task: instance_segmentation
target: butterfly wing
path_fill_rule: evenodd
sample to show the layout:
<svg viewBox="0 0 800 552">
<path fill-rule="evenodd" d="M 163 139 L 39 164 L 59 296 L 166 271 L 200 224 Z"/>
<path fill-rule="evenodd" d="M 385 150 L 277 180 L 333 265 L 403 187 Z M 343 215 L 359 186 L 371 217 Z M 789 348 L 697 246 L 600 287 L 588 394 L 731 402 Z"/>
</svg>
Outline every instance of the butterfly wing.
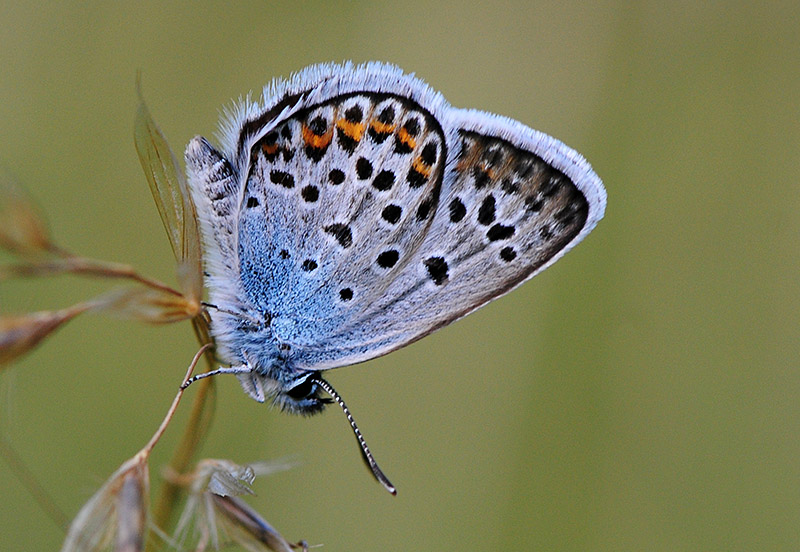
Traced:
<svg viewBox="0 0 800 552">
<path fill-rule="evenodd" d="M 423 244 L 415 251 L 406 268 L 379 297 L 373 297 L 369 309 L 361 317 L 353 319 L 328 341 L 338 343 L 337 355 L 355 361 L 386 353 L 416 340 L 464 316 L 510 291 L 548 267 L 588 234 L 604 214 L 606 196 L 600 180 L 581 156 L 558 141 L 511 120 L 480 112 L 453 110 L 445 125 L 452 130 L 448 150 L 451 154 L 433 220 Z M 316 350 L 320 356 L 331 355 L 331 348 Z"/>
<path fill-rule="evenodd" d="M 262 106 L 246 104 L 230 117 L 224 140 L 226 153 L 204 170 L 232 160 L 205 191 L 205 234 L 214 236 L 217 263 L 211 263 L 211 292 L 263 316 L 292 369 L 326 369 L 366 360 L 397 349 L 463 316 L 522 283 L 546 267 L 584 237 L 602 216 L 606 196 L 599 179 L 578 154 L 555 140 L 515 122 L 479 112 L 453 109 L 440 95 L 415 78 L 387 65 L 369 64 L 361 67 L 328 65 L 309 68 L 290 81 L 269 87 Z"/>
<path fill-rule="evenodd" d="M 445 162 L 443 131 L 436 118 L 405 97 L 377 92 L 344 93 L 297 111 L 253 143 L 239 221 L 241 282 L 250 300 L 260 311 L 269 313 L 278 339 L 295 346 L 321 343 L 340 326 L 369 308 L 369 298 L 381 296 L 392 283 L 392 275 L 400 273 L 427 236 L 440 191 Z"/>
</svg>

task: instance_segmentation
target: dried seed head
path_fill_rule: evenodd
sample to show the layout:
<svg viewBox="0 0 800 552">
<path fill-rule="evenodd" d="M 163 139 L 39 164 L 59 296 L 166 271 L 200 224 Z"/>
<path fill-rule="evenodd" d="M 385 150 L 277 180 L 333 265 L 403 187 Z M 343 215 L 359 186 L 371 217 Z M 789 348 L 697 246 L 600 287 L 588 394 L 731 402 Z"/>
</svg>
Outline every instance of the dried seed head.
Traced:
<svg viewBox="0 0 800 552">
<path fill-rule="evenodd" d="M 187 487 L 192 494 L 198 494 L 208 491 L 223 496 L 231 495 L 254 494 L 250 487 L 257 475 L 266 475 L 289 469 L 296 463 L 288 459 L 275 462 L 258 462 L 247 465 L 241 465 L 226 459 L 203 459 L 197 463 L 195 470 L 185 475 L 168 474 L 167 477 L 174 483 Z"/>
<path fill-rule="evenodd" d="M 41 341 L 66 322 L 83 312 L 91 308 L 92 304 L 84 303 L 69 308 L 56 311 L 44 311 L 15 316 L 0 316 L 0 365 L 11 361 L 33 349 Z"/>
<path fill-rule="evenodd" d="M 220 523 L 232 540 L 248 550 L 258 551 L 291 552 L 295 548 L 301 548 L 307 551 L 307 546 L 304 542 L 297 544 L 291 544 L 253 509 L 242 500 L 236 497 L 210 494 L 209 497 Z"/>
<path fill-rule="evenodd" d="M 81 509 L 71 524 L 61 552 L 93 552 L 103 550 L 113 550 L 117 552 L 139 552 L 143 550 L 146 536 L 149 492 L 149 479 L 146 455 L 137 455 L 124 463 L 91 498 Z"/>
<path fill-rule="evenodd" d="M 243 466 L 225 459 L 207 459 L 198 463 L 196 469 L 189 474 L 169 477 L 175 482 L 188 488 L 190 495 L 177 526 L 175 539 L 182 547 L 191 533 L 196 540 L 195 549 L 204 550 L 208 544 L 219 549 L 221 539 L 229 539 L 252 551 L 272 551 L 287 552 L 298 546 L 289 543 L 255 511 L 234 495 L 253 494 L 250 486 L 256 474 L 269 473 L 290 467 L 289 463 L 275 464 L 260 463 L 249 466 Z"/>
<path fill-rule="evenodd" d="M 51 241 L 45 220 L 39 214 L 33 202 L 23 189 L 18 185 L 6 174 L 0 174 L 0 247 L 23 256 L 27 256 L 51 252 L 57 250 Z"/>
<path fill-rule="evenodd" d="M 62 325 L 81 313 L 88 311 L 101 311 L 125 318 L 130 318 L 151 323 L 169 323 L 194 318 L 200 311 L 200 305 L 181 296 L 159 289 L 140 287 L 113 291 L 98 298 L 63 309 L 54 311 L 44 311 L 12 316 L 0 316 L 0 365 L 7 363 L 28 352 Z"/>
<path fill-rule="evenodd" d="M 252 468 L 248 466 L 237 466 L 231 469 L 215 470 L 209 478 L 207 487 L 208 491 L 220 496 L 232 496 L 246 494 L 254 494 L 250 486 L 253 482 L 255 478 L 255 474 Z"/>
<path fill-rule="evenodd" d="M 160 289 L 140 287 L 113 291 L 95 300 L 95 309 L 123 318 L 158 324 L 176 322 L 193 318 L 200 312 L 201 306 L 199 302 L 190 300 L 181 295 L 176 295 Z"/>
<path fill-rule="evenodd" d="M 118 526 L 116 532 L 114 552 L 138 552 L 144 549 L 145 538 L 147 525 L 147 499 L 143 494 L 147 489 L 138 471 L 129 471 L 124 477 L 117 501 L 118 508 L 117 513 Z"/>
<path fill-rule="evenodd" d="M 202 269 L 193 261 L 186 261 L 178 262 L 177 275 L 183 295 L 194 306 L 196 314 L 200 311 L 203 292 L 203 282 Z"/>
</svg>

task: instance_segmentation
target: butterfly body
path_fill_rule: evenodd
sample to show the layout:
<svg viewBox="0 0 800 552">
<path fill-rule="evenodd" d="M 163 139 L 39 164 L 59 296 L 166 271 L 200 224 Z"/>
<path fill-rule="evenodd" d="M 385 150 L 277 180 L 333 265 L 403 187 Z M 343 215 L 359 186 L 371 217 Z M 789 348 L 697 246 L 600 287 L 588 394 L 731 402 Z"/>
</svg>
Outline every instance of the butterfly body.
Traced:
<svg viewBox="0 0 800 552">
<path fill-rule="evenodd" d="M 469 313 L 534 276 L 579 242 L 604 214 L 605 192 L 599 179 L 580 155 L 552 138 L 509 119 L 477 111 L 456 109 L 421 81 L 387 64 L 313 66 L 266 89 L 261 103 L 241 102 L 224 123 L 220 151 L 198 136 L 186 150 L 188 178 L 200 218 L 205 247 L 212 324 L 219 356 L 233 367 L 246 391 L 259 401 L 269 397 L 288 411 L 312 414 L 325 406 L 314 378 L 320 371 L 368 360 L 402 347 Z"/>
</svg>

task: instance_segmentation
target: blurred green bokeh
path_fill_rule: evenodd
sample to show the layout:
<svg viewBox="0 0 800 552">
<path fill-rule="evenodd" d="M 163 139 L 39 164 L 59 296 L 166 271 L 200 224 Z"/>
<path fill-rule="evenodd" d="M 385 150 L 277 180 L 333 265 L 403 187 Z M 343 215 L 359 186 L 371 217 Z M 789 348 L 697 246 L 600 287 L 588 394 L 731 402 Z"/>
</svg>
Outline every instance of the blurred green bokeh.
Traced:
<svg viewBox="0 0 800 552">
<path fill-rule="evenodd" d="M 237 2 L 225 7 L 147 1 L 138 3 L 0 3 L 0 164 L 29 189 L 47 215 L 59 244 L 90 256 L 129 263 L 157 278 L 174 282 L 173 257 L 134 151 L 132 135 L 137 69 L 151 110 L 178 154 L 195 133 L 213 137 L 220 107 L 275 78 L 322 60 L 386 60 L 418 74 L 457 106 L 500 112 L 554 135 L 585 154 L 606 183 L 610 199 L 605 221 L 576 250 L 520 290 L 441 332 L 384 358 L 335 372 L 330 378 L 349 403 L 375 454 L 400 491 L 393 499 L 365 471 L 343 415 L 334 410 L 313 419 L 291 418 L 246 398 L 233 378 L 220 379 L 216 421 L 202 454 L 242 462 L 296 455 L 298 468 L 256 481 L 254 504 L 287 538 L 325 544 L 325 550 L 800 550 L 800 254 L 800 6 L 796 3 L 578 3 Z M 151 327 L 87 316 L 72 323 L 30 355 L 0 375 L 0 429 L 70 517 L 112 471 L 143 444 L 158 424 L 196 347 L 189 325 Z M 0 550 L 56 550 L 64 538 L 4 465 L 0 470 Z M 106 288 L 102 283 L 62 278 L 1 284 L 0 311 L 8 313 L 64 306 Z M 157 450 L 153 465 L 164 463 L 187 416 L 183 410 Z"/>
</svg>

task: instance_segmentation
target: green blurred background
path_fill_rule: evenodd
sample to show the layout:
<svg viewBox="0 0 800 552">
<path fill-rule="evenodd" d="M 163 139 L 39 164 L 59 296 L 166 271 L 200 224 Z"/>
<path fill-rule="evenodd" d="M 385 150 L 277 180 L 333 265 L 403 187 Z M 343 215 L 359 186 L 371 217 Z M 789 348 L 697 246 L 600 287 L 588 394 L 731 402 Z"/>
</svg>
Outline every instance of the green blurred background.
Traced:
<svg viewBox="0 0 800 552">
<path fill-rule="evenodd" d="M 400 490 L 393 499 L 366 473 L 344 417 L 334 409 L 314 419 L 288 417 L 246 398 L 234 378 L 220 378 L 215 424 L 202 454 L 244 462 L 295 455 L 298 468 L 256 480 L 254 505 L 289 539 L 325 544 L 324 550 L 800 550 L 800 285 L 800 7 L 795 3 L 612 2 L 584 4 L 517 2 L 478 3 L 334 2 L 235 2 L 217 6 L 149 1 L 136 3 L 2 3 L 0 9 L 0 163 L 32 192 L 62 245 L 93 257 L 130 263 L 152 276 L 174 283 L 174 260 L 132 144 L 137 69 L 151 110 L 178 154 L 195 133 L 213 137 L 220 108 L 232 99 L 312 63 L 341 59 L 390 61 L 418 74 L 456 105 L 503 113 L 553 135 L 585 154 L 603 179 L 610 195 L 606 217 L 582 245 L 534 281 L 466 319 L 388 357 L 334 372 L 329 379 L 346 398 L 380 463 Z M 155 327 L 86 316 L 67 327 L 0 376 L 0 429 L 70 518 L 117 466 L 142 446 L 157 426 L 196 347 L 189 324 Z M 64 535 L 43 513 L 4 465 L 0 470 L 0 550 L 55 550 Z M 63 278 L 0 285 L 0 311 L 8 313 L 68 305 L 109 287 L 101 283 Z M 184 408 L 155 453 L 153 480 L 180 433 L 188 408 Z"/>
</svg>

